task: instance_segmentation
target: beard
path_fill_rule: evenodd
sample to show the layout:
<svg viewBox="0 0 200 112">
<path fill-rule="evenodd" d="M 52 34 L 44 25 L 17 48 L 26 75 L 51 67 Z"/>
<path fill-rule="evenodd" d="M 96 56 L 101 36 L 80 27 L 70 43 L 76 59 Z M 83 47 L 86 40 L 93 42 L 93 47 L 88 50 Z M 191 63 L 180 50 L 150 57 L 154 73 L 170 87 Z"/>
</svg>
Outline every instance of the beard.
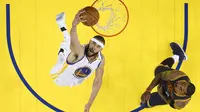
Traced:
<svg viewBox="0 0 200 112">
<path fill-rule="evenodd" d="M 85 53 L 87 57 L 90 57 L 95 56 L 99 53 L 98 52 L 94 52 L 94 51 L 91 47 L 90 49 L 88 44 L 85 49 Z"/>
</svg>

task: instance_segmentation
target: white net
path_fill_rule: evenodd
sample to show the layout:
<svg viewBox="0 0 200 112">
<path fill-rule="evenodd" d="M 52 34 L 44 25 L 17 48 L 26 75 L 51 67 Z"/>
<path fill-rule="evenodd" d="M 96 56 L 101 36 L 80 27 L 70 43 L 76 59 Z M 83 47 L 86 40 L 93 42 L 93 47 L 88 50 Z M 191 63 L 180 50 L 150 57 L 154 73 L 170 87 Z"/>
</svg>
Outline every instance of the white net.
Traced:
<svg viewBox="0 0 200 112">
<path fill-rule="evenodd" d="M 94 31 L 101 35 L 106 36 L 114 36 L 122 32 L 125 28 L 128 22 L 129 14 L 128 16 L 128 11 L 125 5 L 122 1 L 116 0 L 99 0 L 94 2 L 93 7 L 94 7 L 99 11 L 100 17 L 99 21 L 98 22 L 95 26 L 92 27 Z"/>
</svg>

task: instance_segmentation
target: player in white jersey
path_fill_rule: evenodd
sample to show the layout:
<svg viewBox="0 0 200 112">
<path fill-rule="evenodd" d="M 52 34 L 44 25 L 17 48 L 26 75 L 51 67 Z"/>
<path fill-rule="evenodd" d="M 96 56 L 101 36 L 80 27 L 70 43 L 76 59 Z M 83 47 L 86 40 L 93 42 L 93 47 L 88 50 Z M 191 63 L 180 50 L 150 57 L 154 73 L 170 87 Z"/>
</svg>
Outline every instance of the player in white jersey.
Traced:
<svg viewBox="0 0 200 112">
<path fill-rule="evenodd" d="M 77 30 L 77 26 L 80 22 L 84 22 L 86 21 L 85 16 L 79 16 L 85 11 L 80 10 L 76 15 L 72 23 L 72 27 L 69 36 L 65 22 L 65 13 L 60 13 L 62 14 L 57 15 L 56 20 L 58 24 L 60 29 L 62 32 L 64 36 L 64 40 L 61 44 L 61 46 L 58 55 L 58 59 L 57 63 L 52 69 L 50 72 L 53 78 L 55 83 L 60 86 L 69 86 L 71 87 L 79 84 L 87 78 L 95 71 L 95 78 L 93 82 L 93 85 L 91 94 L 90 98 L 88 102 L 85 106 L 85 108 L 84 112 L 88 112 L 102 84 L 102 78 L 104 71 L 104 62 L 105 60 L 101 52 L 105 44 L 105 39 L 101 36 L 95 36 L 91 39 L 89 43 L 85 45 L 81 45 L 78 39 Z"/>
</svg>

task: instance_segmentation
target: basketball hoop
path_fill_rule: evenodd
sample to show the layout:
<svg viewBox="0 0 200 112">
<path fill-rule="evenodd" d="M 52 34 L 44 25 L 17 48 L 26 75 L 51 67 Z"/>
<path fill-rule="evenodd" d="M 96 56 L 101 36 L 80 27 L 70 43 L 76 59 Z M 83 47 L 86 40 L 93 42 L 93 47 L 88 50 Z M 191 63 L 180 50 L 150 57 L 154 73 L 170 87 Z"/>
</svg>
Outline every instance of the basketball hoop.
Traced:
<svg viewBox="0 0 200 112">
<path fill-rule="evenodd" d="M 100 18 L 97 24 L 93 26 L 92 25 L 92 29 L 98 34 L 107 37 L 112 37 L 117 35 L 121 33 L 126 27 L 128 23 L 129 17 L 129 13 L 127 8 L 125 4 L 120 0 L 97 0 L 91 5 L 94 7 L 99 11 L 100 17 Z"/>
</svg>

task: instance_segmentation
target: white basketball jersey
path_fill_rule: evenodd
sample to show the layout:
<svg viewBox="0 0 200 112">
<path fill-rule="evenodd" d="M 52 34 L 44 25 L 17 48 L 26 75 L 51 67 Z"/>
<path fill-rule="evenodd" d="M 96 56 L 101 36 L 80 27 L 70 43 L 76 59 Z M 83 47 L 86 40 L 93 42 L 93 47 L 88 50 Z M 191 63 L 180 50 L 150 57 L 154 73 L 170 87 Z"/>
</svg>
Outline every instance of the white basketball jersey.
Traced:
<svg viewBox="0 0 200 112">
<path fill-rule="evenodd" d="M 89 61 L 86 56 L 85 54 L 82 59 L 81 59 L 75 63 L 70 63 L 66 61 L 67 64 L 65 66 L 65 70 L 59 74 L 58 73 L 58 77 L 54 79 L 54 81 L 57 85 L 62 86 L 71 86 L 69 87 L 76 85 L 81 84 L 83 80 L 84 80 L 90 76 L 96 69 L 100 64 L 102 59 L 101 53 L 99 52 L 96 60 L 91 63 Z"/>
</svg>

